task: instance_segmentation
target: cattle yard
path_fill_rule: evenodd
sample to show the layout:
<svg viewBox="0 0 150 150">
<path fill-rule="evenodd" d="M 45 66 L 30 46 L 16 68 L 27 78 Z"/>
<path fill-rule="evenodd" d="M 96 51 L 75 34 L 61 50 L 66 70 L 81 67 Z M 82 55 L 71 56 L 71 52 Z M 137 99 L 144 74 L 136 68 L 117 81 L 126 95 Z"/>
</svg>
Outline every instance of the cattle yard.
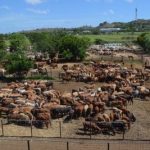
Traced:
<svg viewBox="0 0 150 150">
<path fill-rule="evenodd" d="M 39 137 L 50 137 L 79 138 L 83 138 L 88 139 L 92 138 L 93 139 L 123 139 L 123 134 L 118 134 L 114 136 L 109 135 L 97 134 L 99 135 L 94 135 L 93 134 L 91 138 L 89 133 L 84 135 L 81 133 L 85 133 L 79 128 L 82 128 L 84 120 L 82 118 L 77 120 L 71 120 L 73 121 L 64 124 L 62 119 L 56 119 L 52 121 L 52 126 L 49 128 L 39 129 L 35 127 L 32 128 L 32 136 Z M 149 140 L 150 136 L 149 137 L 150 133 L 149 126 L 150 122 L 149 113 L 150 113 L 149 109 L 150 105 L 149 101 L 142 101 L 138 98 L 134 100 L 134 104 L 128 106 L 128 109 L 133 112 L 135 116 L 138 116 L 136 121 L 132 126 L 132 128 L 127 132 L 126 132 L 124 137 L 125 139 L 144 140 Z M 26 126 L 19 126 L 14 124 L 10 124 L 8 125 L 3 125 L 4 132 L 4 136 L 31 136 L 31 129 L 29 126 L 25 127 Z M 83 86 L 88 84 L 82 83 L 74 83 L 76 82 L 65 83 L 65 89 L 64 87 L 64 83 L 54 82 L 55 88 L 64 91 L 70 91 L 69 86 L 76 88 L 79 86 L 77 85 Z M 0 130 L 0 134 L 2 135 L 2 130 Z M 60 121 L 61 123 L 61 131 L 60 130 Z M 98 87 L 100 84 L 95 85 Z M 145 84 L 149 85 L 149 82 Z M 61 133 L 61 135 L 60 136 L 60 131 Z M 0 127 L 1 129 L 1 124 Z"/>
<path fill-rule="evenodd" d="M 1 108 L 0 106 L 1 116 L 3 121 L 0 126 L 1 129 L 0 134 L 3 136 L 15 136 L 20 137 L 29 136 L 38 137 L 65 138 L 113 140 L 112 139 L 118 140 L 122 139 L 135 140 L 150 140 L 150 131 L 149 127 L 150 123 L 150 100 L 149 102 L 150 91 L 149 70 L 143 68 L 143 63 L 141 60 L 141 56 L 133 53 L 117 52 L 114 56 L 112 62 L 112 56 L 105 56 L 100 54 L 98 55 L 94 53 L 90 54 L 87 61 L 83 63 L 67 63 L 59 64 L 55 67 L 44 66 L 43 68 L 46 68 L 48 74 L 55 79 L 52 81 L 27 81 L 7 83 L 1 83 L 0 98 L 1 96 Z M 118 126 L 112 125 L 114 121 Z M 131 56 L 135 59 L 130 59 L 129 56 Z M 149 145 L 144 149 L 148 150 Z M 49 125 L 49 121 L 51 121 L 51 125 Z M 31 74 L 32 71 L 27 74 Z"/>
</svg>

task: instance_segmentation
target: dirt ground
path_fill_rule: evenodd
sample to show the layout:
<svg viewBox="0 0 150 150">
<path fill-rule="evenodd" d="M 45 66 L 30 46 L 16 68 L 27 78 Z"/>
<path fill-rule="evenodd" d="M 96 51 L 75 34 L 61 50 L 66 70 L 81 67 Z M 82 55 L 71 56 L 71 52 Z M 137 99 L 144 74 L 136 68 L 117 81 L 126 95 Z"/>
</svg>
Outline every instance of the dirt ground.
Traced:
<svg viewBox="0 0 150 150">
<path fill-rule="evenodd" d="M 29 150 L 27 140 L 29 140 L 29 144 L 30 150 L 77 150 L 75 149 L 84 150 L 135 150 L 133 149 L 140 150 L 149 150 L 150 148 L 150 142 L 148 141 L 128 141 L 104 141 L 86 140 L 79 140 L 61 139 L 60 140 L 54 139 L 34 139 L 36 138 L 29 139 L 29 138 L 21 140 L 19 139 L 15 139 L 13 138 L 11 139 L 9 138 L 0 140 L 0 149 L 5 150 Z M 109 142 L 109 146 L 108 143 L 108 142 Z M 9 145 L 8 143 L 9 141 Z"/>
<path fill-rule="evenodd" d="M 131 128 L 125 135 L 125 139 L 135 139 L 146 140 L 150 139 L 150 102 L 148 98 L 145 102 L 139 99 L 134 99 L 134 104 L 128 106 L 128 109 L 135 114 L 137 121 L 133 124 L 132 124 Z M 61 135 L 62 137 L 71 138 L 90 138 L 90 136 L 88 135 L 83 135 L 83 131 L 80 129 L 83 127 L 83 123 L 84 119 L 80 118 L 79 120 L 72 120 L 72 122 L 64 123 L 63 124 L 62 119 L 57 119 L 52 121 L 52 126 L 48 129 L 38 129 L 34 127 L 33 128 L 33 136 L 42 137 L 60 137 L 60 121 L 61 123 Z M 17 126 L 17 125 L 12 124 L 10 125 L 4 125 L 4 135 L 7 136 L 29 136 L 31 135 L 31 131 L 30 127 Z M 77 82 L 62 83 L 58 81 L 54 81 L 54 88 L 61 91 L 62 93 L 65 92 L 71 91 L 72 88 L 77 89 L 86 85 L 85 83 Z M 92 138 L 97 139 L 122 139 L 123 135 L 122 134 L 118 134 L 114 136 L 111 136 L 99 134 L 100 135 L 93 135 Z M 96 86 L 97 87 L 101 85 L 100 83 L 97 83 Z M 148 83 L 147 81 L 147 86 L 150 85 L 149 81 Z M 2 134 L 1 131 L 0 129 L 0 134 Z"/>
<path fill-rule="evenodd" d="M 132 124 L 131 128 L 125 135 L 125 139 L 144 140 L 149 140 L 150 138 L 150 100 L 148 99 L 144 101 L 143 101 L 139 99 L 134 99 L 134 104 L 128 106 L 128 109 L 135 114 L 137 121 L 133 124 Z M 88 135 L 83 135 L 83 131 L 81 130 L 84 119 L 80 118 L 79 120 L 72 120 L 72 122 L 64 123 L 63 124 L 62 119 L 58 120 L 53 120 L 52 122 L 52 126 L 48 129 L 38 129 L 34 127 L 33 128 L 33 136 L 40 137 L 59 137 L 61 136 L 67 138 L 83 138 L 88 139 L 91 137 Z M 54 89 L 56 89 L 62 92 L 68 92 L 72 90 L 73 89 L 77 89 L 86 85 L 85 83 L 77 82 L 73 82 L 63 83 L 58 79 L 58 75 L 61 70 L 61 66 L 64 64 L 59 64 L 59 68 L 52 70 L 52 75 L 55 79 L 54 82 Z M 4 130 L 4 135 L 7 136 L 31 136 L 31 128 L 29 127 L 18 126 L 13 124 L 9 125 L 5 125 L 3 126 Z M 118 134 L 115 136 L 111 136 L 99 134 L 100 135 L 92 135 L 92 139 L 109 139 L 107 140 L 114 139 L 122 139 L 123 135 L 122 134 Z M 140 148 L 138 145 L 134 144 L 130 147 L 132 149 L 136 148 L 136 150 L 150 150 L 150 146 L 149 144 L 144 147 L 146 148 Z M 112 149 L 110 150 L 131 150 L 128 148 L 124 148 L 122 149 L 120 145 L 112 145 Z M 87 147 L 86 143 L 82 148 L 82 144 L 78 145 L 78 147 L 72 143 L 71 150 L 78 148 L 82 149 L 81 150 L 86 148 Z M 146 81 L 146 86 L 150 87 L 150 81 L 148 81 L 147 83 Z M 96 87 L 98 87 L 102 85 L 101 83 L 96 83 Z M 6 84 L 1 82 L 0 86 L 4 86 Z M 0 136 L 2 133 L 1 128 L 1 124 L 0 127 Z M 88 146 L 88 150 L 92 149 L 92 147 Z M 105 150 L 106 148 L 102 146 L 103 148 L 100 149 Z M 35 146 L 37 150 L 39 149 L 38 146 Z M 0 150 L 2 145 L 0 142 Z M 55 150 L 60 149 L 59 145 L 57 149 Z M 42 144 L 39 145 L 43 148 Z M 60 148 L 63 149 L 63 146 Z M 98 149 L 96 146 L 95 149 Z M 60 127 L 61 125 L 61 129 L 60 131 Z M 65 144 L 65 148 L 66 150 L 66 146 Z"/>
<path fill-rule="evenodd" d="M 142 101 L 139 99 L 135 99 L 133 105 L 129 105 L 128 108 L 129 110 L 135 114 L 137 120 L 136 121 L 131 127 L 131 128 L 125 135 L 125 139 L 139 139 L 143 140 L 146 139 L 150 139 L 150 101 Z M 83 138 L 90 138 L 89 135 L 83 135 L 83 131 L 79 129 L 83 126 L 82 124 L 84 120 L 82 118 L 78 120 L 72 120 L 72 122 L 67 123 L 61 123 L 62 129 L 61 131 L 62 137 Z M 59 124 L 60 120 L 62 122 L 62 119 L 58 120 L 58 119 L 52 121 L 52 126 L 48 129 L 38 129 L 34 127 L 33 128 L 33 136 L 44 137 L 59 137 L 60 135 L 60 128 Z M 29 136 L 31 135 L 31 131 L 30 127 L 17 126 L 17 125 L 12 124 L 10 125 L 4 125 L 4 135 L 9 136 Z M 72 83 L 62 84 L 56 83 L 55 86 L 56 89 L 60 89 L 62 91 L 69 91 L 71 86 L 72 87 L 76 88 L 80 85 L 85 85 L 82 83 L 78 83 L 70 82 Z M 102 135 L 100 134 L 101 135 L 92 136 L 92 138 L 101 139 L 122 139 L 122 134 L 118 134 L 115 136 Z M 0 132 L 1 134 L 1 130 Z"/>
</svg>

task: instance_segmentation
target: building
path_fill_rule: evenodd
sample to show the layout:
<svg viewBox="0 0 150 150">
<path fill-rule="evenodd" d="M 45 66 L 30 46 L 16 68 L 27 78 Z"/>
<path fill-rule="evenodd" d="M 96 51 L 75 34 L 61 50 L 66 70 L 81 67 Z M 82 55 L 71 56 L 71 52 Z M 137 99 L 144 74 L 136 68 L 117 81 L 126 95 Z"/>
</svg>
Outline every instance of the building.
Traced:
<svg viewBox="0 0 150 150">
<path fill-rule="evenodd" d="M 122 43 L 108 43 L 103 45 L 105 46 L 103 47 L 108 48 L 112 48 L 117 49 L 122 48 L 123 44 L 122 46 Z"/>
<path fill-rule="evenodd" d="M 121 31 L 121 28 L 101 28 L 100 31 L 106 33 L 114 32 L 118 32 Z"/>
<path fill-rule="evenodd" d="M 88 34 L 92 32 L 88 30 L 84 30 L 86 31 L 84 31 L 82 32 Z"/>
</svg>

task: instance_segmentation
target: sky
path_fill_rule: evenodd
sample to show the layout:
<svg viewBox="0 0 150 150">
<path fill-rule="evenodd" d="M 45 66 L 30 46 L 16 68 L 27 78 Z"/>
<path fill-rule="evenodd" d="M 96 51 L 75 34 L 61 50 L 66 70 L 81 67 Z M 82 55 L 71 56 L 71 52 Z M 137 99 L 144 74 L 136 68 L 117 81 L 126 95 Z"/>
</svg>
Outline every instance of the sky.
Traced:
<svg viewBox="0 0 150 150">
<path fill-rule="evenodd" d="M 109 22 L 115 22 L 117 21 L 128 22 L 135 19 L 135 8 L 138 8 L 138 19 L 150 19 L 149 7 L 150 5 L 150 0 L 0 0 L 0 33 L 7 33 L 40 28 L 45 28 L 64 27 L 69 28 L 82 26 L 86 25 L 97 26 L 102 22 L 106 21 Z"/>
</svg>

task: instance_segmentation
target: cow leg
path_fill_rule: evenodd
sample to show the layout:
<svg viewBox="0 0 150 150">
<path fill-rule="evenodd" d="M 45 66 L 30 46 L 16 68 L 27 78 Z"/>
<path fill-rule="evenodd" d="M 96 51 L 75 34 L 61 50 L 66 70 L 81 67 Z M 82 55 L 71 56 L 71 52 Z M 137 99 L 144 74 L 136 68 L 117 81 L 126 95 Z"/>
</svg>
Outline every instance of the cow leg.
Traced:
<svg viewBox="0 0 150 150">
<path fill-rule="evenodd" d="M 86 128 L 84 124 L 84 134 L 86 134 Z"/>
<path fill-rule="evenodd" d="M 133 97 L 131 100 L 131 104 L 133 105 Z"/>
<path fill-rule="evenodd" d="M 82 113 L 83 117 L 86 117 L 86 111 L 84 109 Z"/>
<path fill-rule="evenodd" d="M 50 127 L 52 124 L 51 120 L 50 119 L 49 121 Z"/>
<path fill-rule="evenodd" d="M 45 121 L 45 124 L 48 130 L 49 127 L 49 121 Z"/>
</svg>

